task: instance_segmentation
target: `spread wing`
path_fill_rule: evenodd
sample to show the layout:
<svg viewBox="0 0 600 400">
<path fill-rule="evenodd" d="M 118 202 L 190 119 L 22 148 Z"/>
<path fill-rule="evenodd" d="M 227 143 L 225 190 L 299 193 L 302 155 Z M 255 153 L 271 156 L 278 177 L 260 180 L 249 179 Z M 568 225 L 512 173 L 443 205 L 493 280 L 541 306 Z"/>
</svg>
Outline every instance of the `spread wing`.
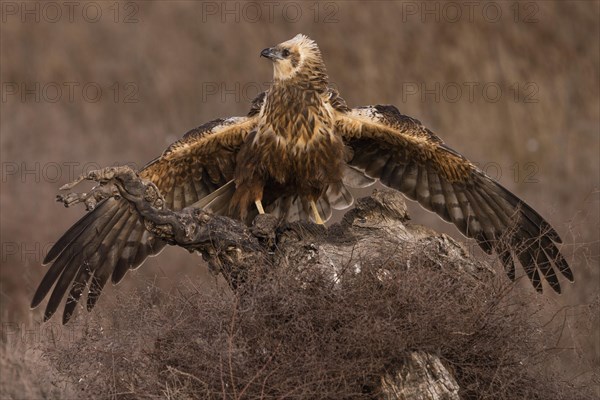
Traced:
<svg viewBox="0 0 600 400">
<path fill-rule="evenodd" d="M 515 275 L 514 259 L 518 259 L 536 290 L 542 291 L 540 273 L 557 293 L 561 291 L 555 268 L 572 281 L 573 275 L 566 261 L 555 244 L 561 242 L 559 235 L 538 213 L 508 190 L 493 180 L 462 156 L 448 147 L 436 136 L 417 120 L 403 115 L 393 106 L 368 106 L 337 113 L 336 128 L 353 153 L 349 164 L 363 171 L 367 176 L 379 179 L 384 185 L 398 190 L 447 221 L 454 223 L 465 236 L 474 238 L 487 253 L 497 252 L 510 278 L 514 281 Z"/>
<path fill-rule="evenodd" d="M 114 283 L 118 283 L 129 269 L 137 268 L 149 256 L 159 253 L 166 243 L 156 238 L 145 229 L 137 214 L 132 211 L 127 201 L 110 198 L 101 203 L 72 226 L 53 246 L 44 260 L 44 264 L 52 263 L 34 295 L 31 306 L 37 307 L 54 285 L 43 319 L 47 320 L 54 314 L 66 292 L 70 288 L 63 316 L 63 324 L 69 320 L 85 288 L 89 284 L 87 303 L 88 312 L 93 308 L 110 275 Z M 180 140 L 169 147 L 162 156 L 150 163 L 140 172 L 140 176 L 150 180 L 156 184 L 165 198 L 166 206 L 174 210 L 180 210 L 193 204 L 207 203 L 210 194 L 234 186 L 227 183 L 232 180 L 237 151 L 246 137 L 256 126 L 258 107 L 254 104 L 249 116 L 215 120 L 190 131 Z M 225 205 L 221 204 L 212 205 L 215 212 L 223 211 Z M 218 203 L 218 197 L 210 199 Z"/>
</svg>

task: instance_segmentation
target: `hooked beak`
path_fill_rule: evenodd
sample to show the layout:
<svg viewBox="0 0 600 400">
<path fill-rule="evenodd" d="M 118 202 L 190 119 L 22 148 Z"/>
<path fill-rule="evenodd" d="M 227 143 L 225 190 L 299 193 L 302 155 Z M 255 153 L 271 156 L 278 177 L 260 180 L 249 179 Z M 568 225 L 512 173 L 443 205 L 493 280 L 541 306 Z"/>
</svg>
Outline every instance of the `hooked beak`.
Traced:
<svg viewBox="0 0 600 400">
<path fill-rule="evenodd" d="M 260 54 L 261 57 L 264 57 L 269 59 L 273 61 L 283 58 L 278 51 L 274 48 L 267 48 L 263 50 L 262 50 Z"/>
</svg>

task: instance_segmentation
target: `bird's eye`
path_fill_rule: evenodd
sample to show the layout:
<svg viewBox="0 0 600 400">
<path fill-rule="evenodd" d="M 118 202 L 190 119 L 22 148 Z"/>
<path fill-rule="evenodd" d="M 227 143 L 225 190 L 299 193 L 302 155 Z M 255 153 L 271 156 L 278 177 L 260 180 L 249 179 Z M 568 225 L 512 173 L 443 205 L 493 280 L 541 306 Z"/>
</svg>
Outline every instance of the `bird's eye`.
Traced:
<svg viewBox="0 0 600 400">
<path fill-rule="evenodd" d="M 284 57 L 288 57 L 290 54 L 290 53 L 288 49 L 284 49 L 282 52 L 282 56 Z"/>
</svg>

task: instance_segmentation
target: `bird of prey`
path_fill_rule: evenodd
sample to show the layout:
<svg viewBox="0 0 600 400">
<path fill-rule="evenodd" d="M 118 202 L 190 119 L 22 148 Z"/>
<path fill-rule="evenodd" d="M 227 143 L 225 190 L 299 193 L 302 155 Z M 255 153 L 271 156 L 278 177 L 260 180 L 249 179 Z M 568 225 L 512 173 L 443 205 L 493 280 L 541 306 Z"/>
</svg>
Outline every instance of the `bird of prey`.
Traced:
<svg viewBox="0 0 600 400">
<path fill-rule="evenodd" d="M 188 132 L 140 171 L 139 176 L 157 185 L 171 210 L 180 210 L 189 206 L 205 208 L 215 213 L 249 221 L 258 213 L 272 213 L 287 221 L 303 218 L 322 225 L 330 216 L 332 209 L 344 209 L 352 204 L 353 198 L 348 188 L 366 186 L 378 180 L 384 185 L 397 190 L 454 225 L 466 236 L 475 239 L 487 253 L 497 252 L 510 278 L 515 279 L 515 260 L 519 261 L 535 288 L 542 291 L 541 275 L 556 292 L 561 292 L 556 269 L 569 280 L 573 280 L 572 272 L 556 245 L 562 241 L 555 230 L 530 206 L 489 177 L 459 153 L 447 147 L 441 139 L 415 119 L 401 114 L 395 106 L 383 105 L 350 108 L 330 85 L 321 53 L 316 43 L 300 33 L 292 39 L 262 51 L 260 55 L 272 61 L 274 69 L 273 85 L 254 100 L 246 116 L 214 120 Z M 157 254 L 166 244 L 145 229 L 143 223 L 124 198 L 111 198 L 104 200 L 72 226 L 53 246 L 43 262 L 51 265 L 32 299 L 32 307 L 37 307 L 54 286 L 43 317 L 45 321 L 54 314 L 65 294 L 69 291 L 63 315 L 63 324 L 69 320 L 84 290 L 88 286 L 87 309 L 92 310 L 108 278 L 117 284 L 128 270 L 136 268 L 149 256 Z"/>
</svg>

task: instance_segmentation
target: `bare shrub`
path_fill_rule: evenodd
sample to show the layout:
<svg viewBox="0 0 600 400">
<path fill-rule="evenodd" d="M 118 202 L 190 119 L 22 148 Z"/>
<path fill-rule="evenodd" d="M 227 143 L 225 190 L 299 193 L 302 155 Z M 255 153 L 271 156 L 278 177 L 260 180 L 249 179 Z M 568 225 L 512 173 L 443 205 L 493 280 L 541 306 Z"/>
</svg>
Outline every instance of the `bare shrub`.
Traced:
<svg viewBox="0 0 600 400">
<path fill-rule="evenodd" d="M 450 266 L 431 260 L 418 250 L 424 241 L 420 241 L 407 255 L 405 262 L 395 261 L 377 265 L 361 265 L 360 271 L 346 269 L 334 283 L 322 268 L 306 266 L 299 268 L 258 265 L 235 294 L 225 287 L 208 293 L 189 283 L 170 293 L 161 293 L 152 287 L 135 298 L 120 298 L 112 316 L 113 326 L 107 331 L 91 330 L 78 342 L 54 352 L 52 358 L 61 372 L 82 380 L 78 385 L 90 396 L 195 398 L 267 399 L 271 398 L 328 399 L 376 397 L 380 378 L 384 372 L 393 372 L 410 351 L 420 350 L 438 355 L 454 373 L 461 388 L 461 397 L 467 399 L 536 399 L 593 398 L 592 394 L 575 388 L 542 369 L 549 352 L 547 333 L 538 328 L 526 294 L 519 297 L 495 277 L 479 280 L 462 279 Z"/>
</svg>

